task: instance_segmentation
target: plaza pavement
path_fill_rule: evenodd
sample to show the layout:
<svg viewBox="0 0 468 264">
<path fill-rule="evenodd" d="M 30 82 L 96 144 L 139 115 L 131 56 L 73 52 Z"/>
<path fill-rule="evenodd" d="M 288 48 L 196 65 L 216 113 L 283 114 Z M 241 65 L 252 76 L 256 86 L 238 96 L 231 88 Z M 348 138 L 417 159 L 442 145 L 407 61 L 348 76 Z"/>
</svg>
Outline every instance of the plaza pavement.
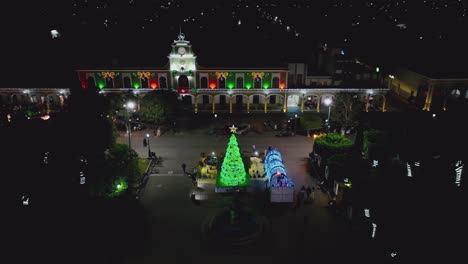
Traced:
<svg viewBox="0 0 468 264">
<path fill-rule="evenodd" d="M 357 259 L 360 255 L 354 242 L 354 234 L 350 224 L 344 217 L 336 215 L 327 208 L 328 196 L 319 190 L 315 190 L 315 200 L 295 208 L 293 204 L 270 203 L 261 188 L 253 188 L 253 192 L 241 194 L 241 202 L 254 210 L 265 219 L 265 232 L 252 244 L 242 247 L 223 247 L 213 243 L 202 234 L 203 227 L 211 216 L 229 204 L 231 200 L 230 195 L 214 193 L 214 186 L 205 185 L 195 189 L 189 177 L 183 175 L 181 164 L 186 162 L 188 171 L 196 166 L 201 152 L 209 153 L 213 151 L 217 153 L 224 152 L 227 146 L 229 136 L 216 136 L 207 134 L 207 126 L 197 129 L 181 130 L 177 133 L 168 133 L 155 138 L 152 131 L 138 131 L 132 133 L 132 146 L 141 157 L 147 157 L 147 148 L 143 147 L 143 139 L 147 132 L 151 134 L 151 150 L 164 159 L 158 174 L 151 175 L 145 187 L 140 201 L 145 212 L 145 240 L 138 241 L 134 251 L 125 258 L 121 263 L 180 263 L 185 260 L 194 263 L 230 263 L 251 262 L 287 263 L 294 261 L 302 261 L 334 263 L 353 262 L 353 258 Z M 274 131 L 265 131 L 260 134 L 253 132 L 237 136 L 241 151 L 251 150 L 254 143 L 257 150 L 262 151 L 270 147 L 278 147 L 282 154 L 288 176 L 294 180 L 296 192 L 303 185 L 316 186 L 316 182 L 309 174 L 307 167 L 307 156 L 312 150 L 312 138 L 303 136 L 287 137 L 276 137 Z M 204 199 L 194 203 L 189 196 L 194 192 Z M 128 143 L 127 135 L 122 133 L 117 142 Z"/>
</svg>

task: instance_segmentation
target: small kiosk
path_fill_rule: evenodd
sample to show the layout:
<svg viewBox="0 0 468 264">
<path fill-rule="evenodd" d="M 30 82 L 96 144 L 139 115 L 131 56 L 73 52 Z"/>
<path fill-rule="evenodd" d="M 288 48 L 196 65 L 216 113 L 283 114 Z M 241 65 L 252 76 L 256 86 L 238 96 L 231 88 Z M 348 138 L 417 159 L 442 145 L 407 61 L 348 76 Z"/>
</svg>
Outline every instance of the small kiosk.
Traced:
<svg viewBox="0 0 468 264">
<path fill-rule="evenodd" d="M 282 161 L 281 153 L 276 149 L 269 149 L 266 155 L 264 160 L 266 177 L 267 177 L 267 185 L 270 190 L 270 202 L 294 202 L 294 184 L 292 180 L 286 176 L 286 171 L 284 165 Z"/>
</svg>

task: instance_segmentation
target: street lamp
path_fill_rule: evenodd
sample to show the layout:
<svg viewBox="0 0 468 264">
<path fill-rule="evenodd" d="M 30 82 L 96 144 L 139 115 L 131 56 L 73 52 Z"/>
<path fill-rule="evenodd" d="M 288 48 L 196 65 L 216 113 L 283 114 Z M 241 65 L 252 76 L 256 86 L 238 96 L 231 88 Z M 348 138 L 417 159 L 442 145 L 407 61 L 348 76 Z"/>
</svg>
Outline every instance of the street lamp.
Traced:
<svg viewBox="0 0 468 264">
<path fill-rule="evenodd" d="M 331 127 L 330 126 L 330 112 L 332 100 L 330 98 L 326 98 L 324 101 L 325 105 L 329 106 L 328 107 L 328 117 L 326 121 L 327 125 L 327 128 Z"/>
<path fill-rule="evenodd" d="M 128 138 L 128 142 L 129 150 L 131 147 L 131 133 L 130 116 L 130 111 L 132 111 L 135 107 L 135 103 L 131 101 L 130 101 L 123 105 L 127 110 L 127 128 Z"/>
<path fill-rule="evenodd" d="M 150 141 L 150 135 L 148 132 L 146 135 L 148 143 L 148 159 L 152 159 L 151 158 L 152 154 L 151 156 Z"/>
<path fill-rule="evenodd" d="M 296 113 L 295 115 L 294 130 L 294 137 L 296 135 L 297 129 L 297 120 L 298 116 Z"/>
</svg>

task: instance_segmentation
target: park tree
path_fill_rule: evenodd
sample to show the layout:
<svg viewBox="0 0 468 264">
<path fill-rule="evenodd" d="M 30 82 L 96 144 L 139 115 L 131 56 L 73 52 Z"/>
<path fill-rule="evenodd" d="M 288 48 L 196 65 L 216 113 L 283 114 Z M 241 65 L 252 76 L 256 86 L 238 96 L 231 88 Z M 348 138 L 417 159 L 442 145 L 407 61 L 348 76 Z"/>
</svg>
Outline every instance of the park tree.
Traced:
<svg viewBox="0 0 468 264">
<path fill-rule="evenodd" d="M 175 113 L 178 103 L 177 93 L 170 91 L 163 90 L 159 91 L 154 91 L 147 94 L 142 98 L 141 103 L 140 111 L 139 112 L 141 117 L 145 122 L 157 124 L 163 123 L 173 118 Z"/>
<path fill-rule="evenodd" d="M 129 149 L 128 145 L 124 144 L 114 144 L 105 154 L 100 156 L 93 160 L 92 169 L 88 170 L 89 186 L 88 190 L 89 190 L 91 196 L 98 197 L 112 197 L 119 196 L 126 193 L 131 194 L 132 188 L 128 188 L 137 184 L 142 173 L 138 165 L 138 154 L 133 149 Z"/>
<path fill-rule="evenodd" d="M 359 124 L 360 116 L 362 112 L 363 108 L 363 102 L 360 101 L 357 93 L 339 92 L 335 97 L 333 109 L 331 110 L 331 114 L 330 121 L 338 127 L 345 127 L 356 126 Z"/>
<path fill-rule="evenodd" d="M 220 173 L 217 178 L 217 186 L 224 187 L 246 186 L 250 185 L 250 179 L 246 172 L 245 166 L 243 161 L 235 134 L 232 134 L 229 141 L 224 159 L 222 164 Z"/>
</svg>

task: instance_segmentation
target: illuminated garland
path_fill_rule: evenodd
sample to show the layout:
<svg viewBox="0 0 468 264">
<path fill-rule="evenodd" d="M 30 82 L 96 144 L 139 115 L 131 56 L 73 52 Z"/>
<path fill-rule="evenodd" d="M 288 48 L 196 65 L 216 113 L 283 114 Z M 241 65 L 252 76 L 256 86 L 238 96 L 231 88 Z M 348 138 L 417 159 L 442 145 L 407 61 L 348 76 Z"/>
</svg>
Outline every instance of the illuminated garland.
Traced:
<svg viewBox="0 0 468 264">
<path fill-rule="evenodd" d="M 216 72 L 216 78 L 219 79 L 221 77 L 225 78 L 227 77 L 229 73 L 227 72 Z"/>
<path fill-rule="evenodd" d="M 151 73 L 149 72 L 137 72 L 137 76 L 141 79 L 145 78 L 149 78 L 151 75 Z"/>
<path fill-rule="evenodd" d="M 114 77 L 119 75 L 117 72 L 117 74 L 114 72 L 102 72 L 99 74 L 98 72 L 98 77 L 99 75 L 103 77 L 101 78 L 116 78 Z"/>
<path fill-rule="evenodd" d="M 263 72 L 253 72 L 251 73 L 252 77 L 256 77 L 263 78 L 263 76 L 266 74 Z"/>
</svg>

